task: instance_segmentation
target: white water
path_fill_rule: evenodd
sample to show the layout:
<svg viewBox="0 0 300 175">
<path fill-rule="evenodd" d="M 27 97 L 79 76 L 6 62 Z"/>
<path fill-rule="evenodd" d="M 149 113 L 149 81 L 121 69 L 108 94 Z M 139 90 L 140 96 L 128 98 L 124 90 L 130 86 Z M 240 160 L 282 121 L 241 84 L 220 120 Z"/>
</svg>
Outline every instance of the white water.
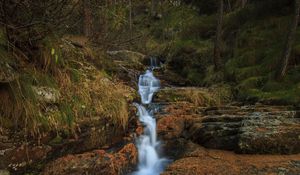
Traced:
<svg viewBox="0 0 300 175">
<path fill-rule="evenodd" d="M 156 119 L 150 113 L 143 105 L 135 104 L 138 110 L 139 119 L 145 126 L 144 130 L 144 134 L 138 139 L 137 143 L 139 163 L 138 167 L 138 171 L 133 174 L 136 175 L 159 175 L 163 170 L 167 162 L 167 159 L 161 158 L 158 153 L 159 147 L 159 142 L 157 141 L 156 124 Z M 145 74 L 141 75 L 139 78 L 139 93 L 141 97 L 142 104 L 151 104 L 154 93 L 158 91 L 160 87 L 160 83 L 158 79 L 156 79 L 151 71 L 147 70 Z"/>
<path fill-rule="evenodd" d="M 151 58 L 150 56 L 150 65 L 152 69 L 156 69 L 159 68 L 160 64 L 158 63 L 158 59 L 157 58 L 152 56 Z"/>
<path fill-rule="evenodd" d="M 143 104 L 149 104 L 153 101 L 152 100 L 154 93 L 158 91 L 160 87 L 160 83 L 158 79 L 155 78 L 152 72 L 153 71 L 147 70 L 145 74 L 141 75 L 140 74 L 138 86 L 139 86 L 139 93 L 141 97 L 141 100 Z"/>
</svg>

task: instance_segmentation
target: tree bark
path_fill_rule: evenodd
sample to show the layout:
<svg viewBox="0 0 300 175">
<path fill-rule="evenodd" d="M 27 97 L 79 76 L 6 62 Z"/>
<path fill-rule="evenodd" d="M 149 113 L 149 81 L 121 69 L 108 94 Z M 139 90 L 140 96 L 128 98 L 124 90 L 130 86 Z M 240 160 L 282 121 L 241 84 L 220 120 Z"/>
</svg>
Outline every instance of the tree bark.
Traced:
<svg viewBox="0 0 300 175">
<path fill-rule="evenodd" d="M 277 80 L 281 80 L 286 74 L 288 66 L 292 48 L 295 38 L 295 36 L 299 20 L 300 4 L 300 0 L 295 0 L 295 6 L 293 20 L 291 23 L 290 30 L 289 30 L 287 38 L 285 44 L 282 54 L 282 55 L 279 61 L 278 67 L 276 71 L 275 78 Z"/>
<path fill-rule="evenodd" d="M 221 44 L 222 32 L 223 20 L 224 8 L 224 4 L 223 0 L 219 0 L 218 9 L 218 14 L 217 25 L 216 34 L 214 50 L 214 61 L 215 69 L 216 71 L 220 70 L 221 66 Z"/>
<path fill-rule="evenodd" d="M 243 9 L 246 5 L 247 4 L 247 0 L 242 0 L 241 5 L 241 6 Z"/>
<path fill-rule="evenodd" d="M 129 30 L 130 34 L 130 39 L 132 39 L 132 4 L 131 0 L 129 0 L 129 9 L 130 7 L 129 14 L 129 29 L 130 31 Z"/>
<path fill-rule="evenodd" d="M 83 31 L 85 36 L 87 37 L 91 37 L 92 33 L 92 14 L 90 5 L 89 0 L 83 0 L 83 4 L 84 16 L 84 27 Z"/>
<path fill-rule="evenodd" d="M 156 0 L 151 0 L 151 16 L 155 17 L 157 14 L 157 9 L 158 1 Z"/>
</svg>

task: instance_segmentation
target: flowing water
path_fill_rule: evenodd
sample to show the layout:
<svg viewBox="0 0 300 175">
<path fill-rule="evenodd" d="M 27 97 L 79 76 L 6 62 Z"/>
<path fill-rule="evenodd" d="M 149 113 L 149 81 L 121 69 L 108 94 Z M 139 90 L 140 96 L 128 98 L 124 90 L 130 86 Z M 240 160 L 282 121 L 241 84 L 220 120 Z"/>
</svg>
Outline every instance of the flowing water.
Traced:
<svg viewBox="0 0 300 175">
<path fill-rule="evenodd" d="M 138 84 L 139 88 L 139 92 L 141 99 L 142 104 L 135 104 L 138 110 L 138 114 L 140 122 L 144 125 L 144 134 L 140 136 L 137 142 L 138 154 L 139 162 L 138 167 L 138 171 L 133 174 L 136 175 L 159 175 L 163 171 L 165 166 L 168 162 L 168 160 L 159 156 L 158 151 L 160 149 L 160 145 L 157 139 L 156 126 L 156 120 L 153 115 L 151 111 L 144 106 L 145 105 L 151 104 L 154 93 L 158 91 L 160 87 L 160 83 L 158 79 L 154 77 L 153 72 L 148 69 L 144 75 L 140 75 Z"/>
</svg>

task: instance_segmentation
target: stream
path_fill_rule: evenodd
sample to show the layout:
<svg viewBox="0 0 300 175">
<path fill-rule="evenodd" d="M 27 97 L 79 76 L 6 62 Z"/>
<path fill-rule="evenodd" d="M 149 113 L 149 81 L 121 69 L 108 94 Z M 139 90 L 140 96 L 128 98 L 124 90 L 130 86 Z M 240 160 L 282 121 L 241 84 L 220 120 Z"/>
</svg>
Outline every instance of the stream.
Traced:
<svg viewBox="0 0 300 175">
<path fill-rule="evenodd" d="M 140 121 L 144 126 L 144 133 L 138 138 L 137 143 L 139 163 L 138 164 L 138 171 L 133 173 L 135 175 L 158 175 L 162 172 L 169 161 L 166 158 L 160 157 L 159 153 L 160 147 L 160 143 L 157 139 L 156 124 L 156 120 L 153 114 L 154 113 L 150 106 L 152 102 L 153 95 L 159 90 L 160 86 L 160 82 L 153 74 L 152 70 L 157 67 L 156 63 L 157 63 L 156 59 L 151 59 L 151 69 L 146 71 L 144 75 L 140 75 L 138 85 L 139 90 L 138 91 L 141 97 L 141 104 L 134 103 L 138 110 L 138 116 Z"/>
</svg>

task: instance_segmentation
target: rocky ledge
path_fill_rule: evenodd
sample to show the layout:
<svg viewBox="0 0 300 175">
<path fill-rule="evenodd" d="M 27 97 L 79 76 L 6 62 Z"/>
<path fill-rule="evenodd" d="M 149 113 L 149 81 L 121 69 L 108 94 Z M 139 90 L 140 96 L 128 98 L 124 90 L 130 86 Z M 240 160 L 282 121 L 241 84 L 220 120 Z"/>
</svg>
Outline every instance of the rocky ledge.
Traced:
<svg viewBox="0 0 300 175">
<path fill-rule="evenodd" d="M 44 170 L 42 174 L 47 175 L 80 175 L 84 174 L 89 175 L 99 174 L 112 175 L 124 174 L 136 164 L 137 160 L 137 150 L 134 144 L 127 144 L 119 151 L 115 153 L 109 153 L 104 150 L 95 150 L 93 151 L 75 155 L 68 155 L 60 158 L 54 161 L 49 163 Z"/>
<path fill-rule="evenodd" d="M 187 102 L 180 102 L 176 103 L 163 104 L 158 116 L 158 133 L 164 144 L 165 152 L 173 161 L 169 166 L 163 175 L 187 175 L 191 174 L 204 175 L 208 174 L 221 175 L 233 175 L 282 174 L 296 175 L 300 174 L 300 150 L 298 145 L 300 145 L 300 119 L 299 112 L 288 106 L 268 106 L 259 104 L 248 106 L 231 105 L 211 107 L 199 107 Z"/>
<path fill-rule="evenodd" d="M 185 146 L 187 151 L 182 157 L 171 164 L 163 174 L 164 175 L 206 175 L 210 174 L 215 175 L 278 175 L 300 175 L 300 154 L 294 155 L 244 155 L 236 154 L 232 152 L 228 151 L 214 150 L 204 148 L 198 145 L 191 142 L 188 142 Z"/>
<path fill-rule="evenodd" d="M 200 120 L 196 120 L 190 125 L 188 138 L 189 138 L 193 141 L 209 148 L 231 150 L 241 153 L 256 154 L 289 154 L 300 153 L 300 148 L 296 145 L 300 145 L 300 117 L 297 111 L 290 110 L 289 107 L 277 106 L 269 106 L 257 105 L 255 106 L 244 106 L 238 107 L 238 106 L 211 108 L 206 109 L 202 111 L 203 116 Z"/>
</svg>

